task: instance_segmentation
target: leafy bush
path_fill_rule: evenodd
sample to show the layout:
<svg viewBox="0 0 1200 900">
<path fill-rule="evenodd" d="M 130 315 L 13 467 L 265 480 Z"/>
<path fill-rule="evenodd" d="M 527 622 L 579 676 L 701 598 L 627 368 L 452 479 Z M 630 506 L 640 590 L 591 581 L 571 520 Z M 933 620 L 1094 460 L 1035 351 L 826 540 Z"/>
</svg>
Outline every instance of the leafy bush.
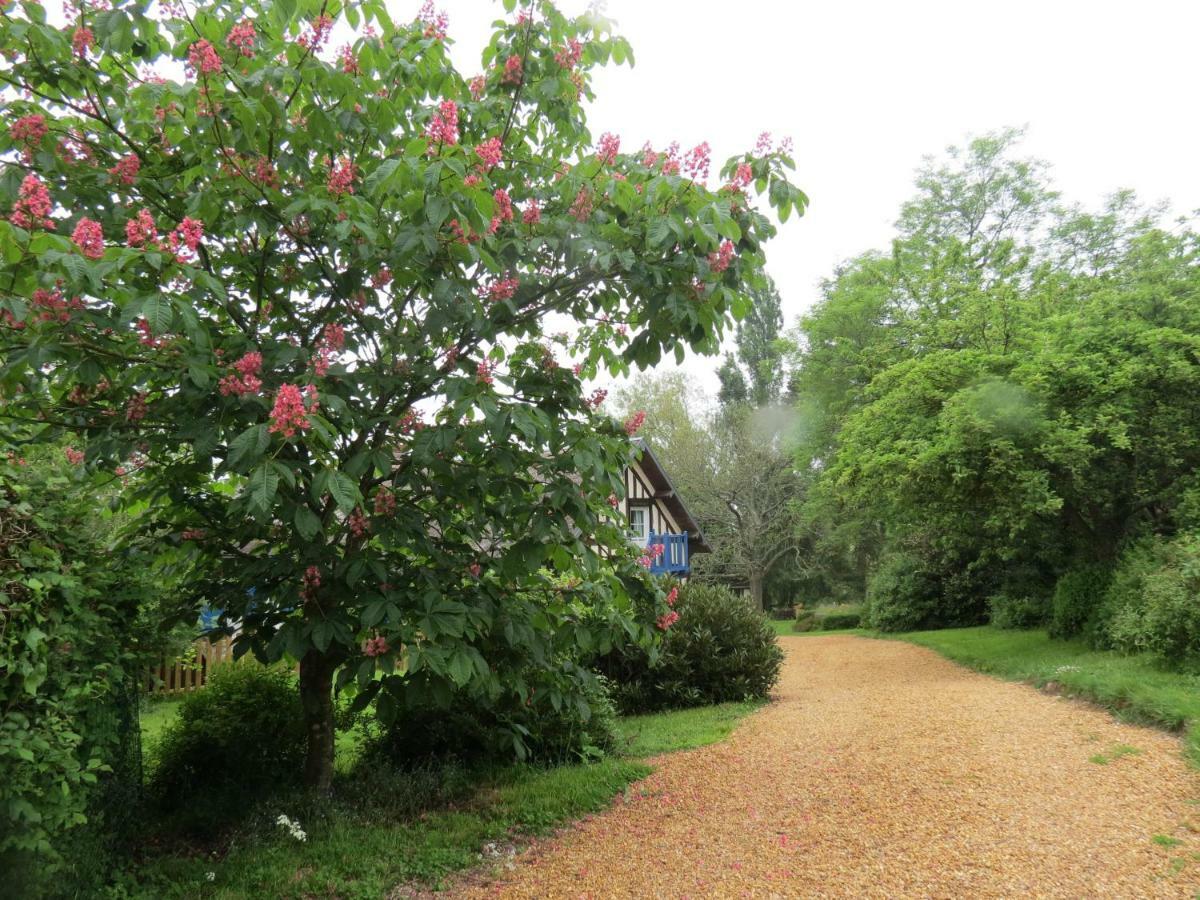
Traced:
<svg viewBox="0 0 1200 900">
<path fill-rule="evenodd" d="M 777 680 L 783 657 L 774 632 L 764 615 L 725 587 L 692 583 L 682 586 L 676 606 L 680 619 L 666 631 L 656 660 L 639 649 L 607 654 L 598 663 L 614 685 L 614 697 L 622 712 L 641 712 L 766 697 Z"/>
<path fill-rule="evenodd" d="M 1200 664 L 1200 533 L 1186 533 L 1169 540 L 1157 539 L 1132 549 L 1120 564 L 1105 604 L 1105 630 L 1114 647 L 1127 652 L 1151 652 L 1175 666 Z"/>
<path fill-rule="evenodd" d="M 832 630 L 858 628 L 861 622 L 861 612 L 845 612 L 828 614 L 818 619 L 818 627 L 822 630 Z"/>
<path fill-rule="evenodd" d="M 605 678 L 586 678 L 580 697 L 561 701 L 558 706 L 535 693 L 529 706 L 514 698 L 492 698 L 459 693 L 447 706 L 419 705 L 399 711 L 391 723 L 381 729 L 379 736 L 371 741 L 366 752 L 407 767 L 427 761 L 452 758 L 467 762 L 519 759 L 549 764 L 598 758 L 615 748 L 617 740 L 617 716 Z"/>
<path fill-rule="evenodd" d="M 206 687 L 184 696 L 176 720 L 167 726 L 154 749 L 154 765 L 149 778 L 150 795 L 162 812 L 170 812 L 172 821 L 186 831 L 208 832 L 232 819 L 245 802 L 296 780 L 304 758 L 306 742 L 301 701 L 291 672 L 244 661 L 214 669 Z"/>
<path fill-rule="evenodd" d="M 893 553 L 884 558 L 869 580 L 865 608 L 865 621 L 870 627 L 886 632 L 911 631 L 940 624 L 938 617 L 941 607 L 939 585 L 916 556 L 904 553 Z"/>
<path fill-rule="evenodd" d="M 799 611 L 793 623 L 792 630 L 796 632 L 807 632 L 815 630 L 818 624 L 817 617 L 812 611 Z"/>
<path fill-rule="evenodd" d="M 1029 629 L 1039 627 L 1046 623 L 1049 613 L 1048 604 L 1039 597 L 1020 594 L 998 593 L 989 598 L 989 620 L 991 624 L 1003 629 Z"/>
<path fill-rule="evenodd" d="M 771 619 L 777 621 L 786 621 L 796 619 L 796 606 L 788 605 L 774 608 L 770 612 Z"/>
<path fill-rule="evenodd" d="M 104 855 L 132 820 L 141 781 L 137 752 L 136 695 L 132 685 L 147 650 L 139 616 L 154 596 L 146 568 L 129 550 L 114 545 L 119 518 L 106 509 L 115 488 L 92 490 L 60 447 L 11 451 L 0 441 L 0 868 L 13 895 L 41 893 L 41 879 L 52 877 L 60 888 L 69 877 L 102 872 Z"/>
<path fill-rule="evenodd" d="M 1051 637 L 1068 638 L 1083 634 L 1089 623 L 1096 618 L 1110 578 L 1109 570 L 1101 566 L 1093 564 L 1074 569 L 1061 576 L 1056 584 L 1051 604 L 1049 631 Z"/>
</svg>

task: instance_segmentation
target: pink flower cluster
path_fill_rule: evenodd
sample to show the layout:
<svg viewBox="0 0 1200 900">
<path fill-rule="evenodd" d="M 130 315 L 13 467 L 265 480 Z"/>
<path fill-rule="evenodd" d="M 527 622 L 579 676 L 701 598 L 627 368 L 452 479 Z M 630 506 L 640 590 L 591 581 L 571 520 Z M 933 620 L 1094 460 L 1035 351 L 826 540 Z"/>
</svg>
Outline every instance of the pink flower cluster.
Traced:
<svg viewBox="0 0 1200 900">
<path fill-rule="evenodd" d="M 353 182 L 357 175 L 357 168 L 348 157 L 344 156 L 331 166 L 330 173 L 328 177 L 327 186 L 330 193 L 334 198 L 354 193 Z"/>
<path fill-rule="evenodd" d="M 588 405 L 594 409 L 598 408 L 605 400 L 607 396 L 607 390 L 598 388 L 591 394 L 587 401 Z"/>
<path fill-rule="evenodd" d="M 203 236 L 203 224 L 197 220 L 185 217 L 181 222 L 168 236 L 168 246 L 179 262 L 187 262 L 193 260 Z"/>
<path fill-rule="evenodd" d="M 66 324 L 70 319 L 70 309 L 82 309 L 84 305 L 82 299 L 78 297 L 73 298 L 69 301 L 65 299 L 61 290 L 57 287 L 51 290 L 38 289 L 33 292 L 31 300 L 34 308 L 38 310 L 37 318 L 41 321 L 51 321 L 56 320 Z"/>
<path fill-rule="evenodd" d="M 583 45 L 577 40 L 572 38 L 568 40 L 567 46 L 557 50 L 554 57 L 556 62 L 565 69 L 572 70 L 577 66 L 581 59 L 583 49 Z"/>
<path fill-rule="evenodd" d="M 483 95 L 486 89 L 486 77 L 483 75 L 477 75 L 472 78 L 469 83 L 469 90 L 471 95 L 474 100 L 479 100 Z"/>
<path fill-rule="evenodd" d="M 657 558 L 663 554 L 665 548 L 662 542 L 648 546 L 643 554 L 638 560 L 639 564 L 648 569 Z"/>
<path fill-rule="evenodd" d="M 665 601 L 669 607 L 674 607 L 678 599 L 679 594 L 679 590 L 678 586 L 673 586 L 666 596 Z"/>
<path fill-rule="evenodd" d="M 306 31 L 297 40 L 298 45 L 315 53 L 321 49 L 327 39 L 334 24 L 332 18 L 326 14 L 321 14 L 318 18 L 306 24 Z"/>
<path fill-rule="evenodd" d="M 608 495 L 607 501 L 610 507 L 614 509 L 618 508 L 620 504 L 619 499 L 615 493 Z"/>
<path fill-rule="evenodd" d="M 636 411 L 625 421 L 624 426 L 627 435 L 631 436 L 635 435 L 645 422 L 646 416 L 645 411 Z"/>
<path fill-rule="evenodd" d="M 579 222 L 586 222 L 590 217 L 594 207 L 592 191 L 586 185 L 580 189 L 568 213 Z"/>
<path fill-rule="evenodd" d="M 434 144 L 456 145 L 458 141 L 458 114 L 456 102 L 449 100 L 443 100 L 435 112 L 426 130 L 426 137 Z M 434 152 L 432 145 L 429 152 Z"/>
<path fill-rule="evenodd" d="M 679 613 L 674 610 L 670 610 L 658 618 L 656 623 L 658 628 L 663 631 L 667 630 L 679 620 Z"/>
<path fill-rule="evenodd" d="M 444 40 L 447 35 L 448 27 L 448 15 L 443 11 L 435 11 L 433 0 L 425 0 L 418 15 L 419 20 L 423 27 L 423 37 L 432 38 L 439 41 Z"/>
<path fill-rule="evenodd" d="M 245 19 L 231 28 L 227 38 L 227 46 L 238 51 L 242 57 L 251 58 L 255 55 L 256 30 L 253 20 Z"/>
<path fill-rule="evenodd" d="M 47 187 L 37 176 L 31 173 L 25 176 L 19 188 L 18 197 L 9 218 L 14 225 L 26 229 L 42 228 L 53 231 L 54 223 L 49 217 L 52 205 Z"/>
<path fill-rule="evenodd" d="M 304 572 L 300 594 L 301 598 L 305 600 L 310 600 L 314 598 L 316 591 L 320 586 L 322 582 L 320 569 L 314 565 L 310 565 Z"/>
<path fill-rule="evenodd" d="M 394 494 L 390 489 L 381 487 L 375 494 L 373 500 L 373 507 L 375 515 L 385 517 L 389 517 L 395 514 L 396 508 L 396 499 Z"/>
<path fill-rule="evenodd" d="M 17 118 L 10 127 L 10 135 L 14 142 L 24 145 L 23 155 L 26 162 L 32 161 L 33 151 L 41 142 L 48 130 L 44 117 L 38 113 Z"/>
<path fill-rule="evenodd" d="M 286 438 L 291 438 L 299 431 L 307 431 L 311 426 L 308 416 L 318 409 L 317 392 L 314 385 L 308 385 L 303 394 L 298 386 L 291 384 L 284 384 L 278 390 L 270 416 L 271 422 L 268 429 L 269 433 L 280 433 Z M 306 398 L 309 404 L 305 405 Z"/>
<path fill-rule="evenodd" d="M 103 232 L 99 223 L 86 217 L 82 217 L 77 224 L 72 234 L 72 240 L 79 248 L 82 254 L 91 259 L 98 259 L 102 257 L 104 252 Z"/>
<path fill-rule="evenodd" d="M 371 286 L 376 289 L 381 289 L 389 284 L 393 279 L 393 273 L 385 266 L 379 269 L 376 274 L 371 277 Z"/>
<path fill-rule="evenodd" d="M 125 417 L 128 422 L 137 422 L 142 420 L 146 415 L 148 411 L 148 406 L 146 402 L 147 392 L 139 392 L 132 397 L 126 404 Z"/>
<path fill-rule="evenodd" d="M 727 186 L 730 190 L 737 191 L 742 191 L 750 184 L 753 179 L 753 173 L 750 165 L 746 163 L 740 163 L 736 168 L 735 174 Z"/>
<path fill-rule="evenodd" d="M 612 133 L 606 132 L 601 135 L 596 158 L 604 164 L 610 165 L 614 163 L 620 148 L 620 138 Z"/>
<path fill-rule="evenodd" d="M 140 159 L 134 152 L 124 156 L 113 166 L 106 171 L 115 178 L 125 185 L 133 185 L 140 168 Z"/>
<path fill-rule="evenodd" d="M 266 187 L 276 188 L 279 184 L 277 172 L 273 163 L 267 156 L 260 156 L 254 163 L 251 174 L 254 181 Z"/>
<path fill-rule="evenodd" d="M 373 658 L 387 654 L 390 649 L 386 638 L 380 636 L 376 636 L 366 640 L 363 645 L 363 654 Z"/>
<path fill-rule="evenodd" d="M 487 168 L 491 168 L 499 164 L 502 159 L 502 144 L 500 138 L 496 137 L 492 137 L 482 143 L 475 148 L 474 152 Z"/>
<path fill-rule="evenodd" d="M 344 327 L 337 323 L 330 323 L 325 326 L 322 334 L 317 343 L 317 355 L 314 361 L 314 370 L 317 377 L 326 377 L 334 355 L 344 347 L 345 337 Z"/>
<path fill-rule="evenodd" d="M 504 65 L 504 73 L 502 79 L 502 83 L 514 85 L 520 85 L 523 78 L 523 64 L 520 56 L 513 54 L 508 57 Z"/>
<path fill-rule="evenodd" d="M 254 350 L 245 354 L 233 364 L 233 371 L 222 377 L 219 383 L 219 392 L 225 396 L 243 396 L 257 393 L 261 390 L 262 384 L 260 376 L 263 361 L 261 353 Z"/>
<path fill-rule="evenodd" d="M 360 538 L 364 537 L 369 531 L 369 522 L 366 517 L 361 508 L 355 508 L 347 519 L 347 525 L 353 536 Z"/>
<path fill-rule="evenodd" d="M 494 382 L 494 373 L 496 366 L 494 362 L 487 360 L 483 360 L 477 364 L 476 368 L 477 378 L 478 382 L 485 385 L 492 385 Z"/>
<path fill-rule="evenodd" d="M 482 567 L 480 563 L 474 561 L 468 568 L 470 575 L 475 578 L 479 578 L 482 571 Z"/>
<path fill-rule="evenodd" d="M 708 142 L 703 142 L 686 153 L 683 162 L 683 171 L 689 177 L 702 184 L 707 182 L 711 161 L 711 150 Z"/>
<path fill-rule="evenodd" d="M 524 224 L 529 225 L 540 223 L 541 219 L 541 209 L 537 198 L 531 198 L 522 214 L 522 220 Z"/>
<path fill-rule="evenodd" d="M 357 75 L 361 73 L 361 68 L 350 44 L 344 44 L 339 51 L 339 56 L 342 67 L 342 73 L 350 75 Z"/>
<path fill-rule="evenodd" d="M 730 241 L 725 239 L 720 246 L 719 250 L 709 254 L 708 259 L 711 270 L 715 273 L 722 273 L 727 269 L 734 256 L 734 244 Z"/>
<path fill-rule="evenodd" d="M 191 45 L 188 52 L 188 69 L 191 75 L 200 74 L 211 74 L 221 71 L 222 66 L 221 59 L 209 41 L 202 39 Z"/>
<path fill-rule="evenodd" d="M 505 277 L 492 283 L 486 290 L 486 300 L 491 303 L 503 302 L 510 299 L 515 295 L 520 283 L 518 278 L 507 274 Z"/>
<path fill-rule="evenodd" d="M 73 465 L 78 465 L 84 462 L 85 457 L 85 453 L 72 447 L 67 447 L 64 452 L 68 462 Z"/>
<path fill-rule="evenodd" d="M 79 26 L 74 31 L 72 37 L 72 45 L 74 53 L 81 58 L 86 57 L 95 41 L 94 34 L 91 29 L 84 26 Z"/>
</svg>

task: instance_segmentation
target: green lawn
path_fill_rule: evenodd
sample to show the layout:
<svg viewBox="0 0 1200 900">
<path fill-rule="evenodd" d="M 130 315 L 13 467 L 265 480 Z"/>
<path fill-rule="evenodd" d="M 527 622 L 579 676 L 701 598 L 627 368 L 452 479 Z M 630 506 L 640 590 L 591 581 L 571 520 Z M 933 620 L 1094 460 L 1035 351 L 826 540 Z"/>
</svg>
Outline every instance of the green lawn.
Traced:
<svg viewBox="0 0 1200 900">
<path fill-rule="evenodd" d="M 622 753 L 594 763 L 544 769 L 516 766 L 475 774 L 458 771 L 379 775 L 376 781 L 324 804 L 299 795 L 280 799 L 268 809 L 257 811 L 219 853 L 181 852 L 152 857 L 138 873 L 135 897 L 299 898 L 335 896 L 341 898 L 378 898 L 404 881 L 437 886 L 451 873 L 480 863 L 481 854 L 501 859 L 515 842 L 607 806 L 617 794 L 652 770 L 641 759 L 661 753 L 694 748 L 726 738 L 741 718 L 761 705 L 756 703 L 732 703 L 710 707 L 623 718 L 618 726 L 623 740 Z M 156 704 L 143 711 L 143 734 L 159 734 L 178 705 Z M 273 823 L 280 813 L 298 819 L 308 838 L 300 843 Z M 433 804 L 414 803 L 411 795 L 425 792 L 443 799 Z M 342 737 L 338 751 L 355 750 L 353 736 Z M 417 815 L 405 811 L 415 806 L 429 807 Z"/>
<path fill-rule="evenodd" d="M 1128 656 L 1113 652 L 1092 650 L 1079 641 L 1051 640 L 1044 631 L 1016 631 L 985 626 L 891 635 L 869 635 L 904 640 L 930 648 L 970 668 L 1009 679 L 1027 681 L 1040 687 L 1054 681 L 1067 692 L 1103 705 L 1122 718 L 1184 732 L 1189 756 L 1195 764 L 1200 765 L 1200 676 L 1168 671 L 1157 666 L 1152 658 L 1144 655 Z"/>
</svg>

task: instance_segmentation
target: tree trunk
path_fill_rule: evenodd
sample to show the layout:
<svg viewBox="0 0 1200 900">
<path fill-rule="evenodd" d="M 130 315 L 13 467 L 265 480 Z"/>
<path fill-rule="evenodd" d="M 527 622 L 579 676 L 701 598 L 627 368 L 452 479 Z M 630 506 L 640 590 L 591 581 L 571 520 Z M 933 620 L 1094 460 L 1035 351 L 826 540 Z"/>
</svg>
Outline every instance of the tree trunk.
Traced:
<svg viewBox="0 0 1200 900">
<path fill-rule="evenodd" d="M 756 571 L 750 573 L 749 577 L 751 598 L 756 609 L 765 610 L 763 593 L 764 583 L 764 573 Z"/>
<path fill-rule="evenodd" d="M 331 788 L 334 763 L 334 709 L 332 697 L 333 676 L 336 665 L 334 658 L 311 648 L 300 661 L 300 691 L 304 714 L 307 738 L 307 753 L 304 772 L 305 786 L 321 792 L 328 792 Z"/>
</svg>

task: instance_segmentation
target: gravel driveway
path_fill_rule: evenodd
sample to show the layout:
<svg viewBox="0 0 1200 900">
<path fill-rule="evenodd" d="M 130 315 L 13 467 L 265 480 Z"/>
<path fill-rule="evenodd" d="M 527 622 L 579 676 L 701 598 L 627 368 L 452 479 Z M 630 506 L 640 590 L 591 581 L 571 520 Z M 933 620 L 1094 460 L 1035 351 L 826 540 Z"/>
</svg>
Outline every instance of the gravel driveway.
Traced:
<svg viewBox="0 0 1200 900">
<path fill-rule="evenodd" d="M 1119 723 L 1102 710 L 968 671 L 928 650 L 900 642 L 829 636 L 780 638 L 788 657 L 774 702 L 746 719 L 731 738 L 717 745 L 656 758 L 654 774 L 635 785 L 610 809 L 530 847 L 498 881 L 460 886 L 462 896 L 549 898 L 668 897 L 1196 897 L 1200 887 L 1200 774 L 1183 761 L 1179 739 L 1159 731 Z"/>
</svg>

